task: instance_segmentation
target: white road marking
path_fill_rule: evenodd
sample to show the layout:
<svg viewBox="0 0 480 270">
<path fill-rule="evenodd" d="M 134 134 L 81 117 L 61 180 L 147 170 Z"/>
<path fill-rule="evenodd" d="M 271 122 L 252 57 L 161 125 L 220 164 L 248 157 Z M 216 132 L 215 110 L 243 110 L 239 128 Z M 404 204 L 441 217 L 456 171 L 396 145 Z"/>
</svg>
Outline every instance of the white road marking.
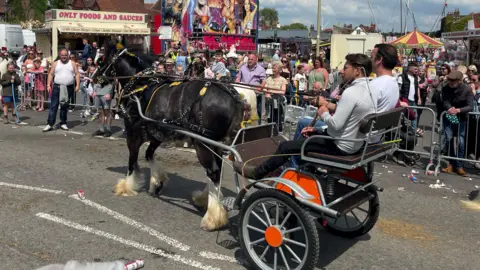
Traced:
<svg viewBox="0 0 480 270">
<path fill-rule="evenodd" d="M 99 204 L 87 199 L 83 200 L 80 199 L 77 194 L 76 194 L 68 196 L 98 210 L 111 216 L 116 219 L 125 223 L 131 226 L 147 233 L 166 243 L 183 251 L 188 251 L 190 248 L 190 246 L 186 245 L 157 231 L 152 228 L 138 222 L 132 219 Z"/>
<path fill-rule="evenodd" d="M 64 194 L 66 193 L 62 191 L 49 189 L 36 187 L 23 185 L 14 184 L 2 182 L 0 182 L 0 186 L 4 186 L 13 188 L 30 190 L 35 191 L 43 192 L 47 193 L 60 194 Z"/>
<path fill-rule="evenodd" d="M 116 241 L 125 245 L 129 246 L 170 259 L 177 262 L 180 262 L 189 266 L 207 270 L 220 270 L 220 268 L 204 265 L 200 262 L 185 258 L 179 255 L 168 254 L 162 250 L 134 241 L 126 239 L 110 233 L 99 230 L 83 225 L 74 222 L 52 215 L 45 213 L 37 213 L 36 216 L 41 218 L 79 230 L 94 234 L 102 237 Z"/>
<path fill-rule="evenodd" d="M 239 264 L 241 265 L 245 264 L 243 260 L 237 260 L 236 258 L 224 255 L 211 252 L 210 252 L 203 251 L 198 254 L 202 257 L 209 259 L 217 260 L 226 261 Z"/>
</svg>

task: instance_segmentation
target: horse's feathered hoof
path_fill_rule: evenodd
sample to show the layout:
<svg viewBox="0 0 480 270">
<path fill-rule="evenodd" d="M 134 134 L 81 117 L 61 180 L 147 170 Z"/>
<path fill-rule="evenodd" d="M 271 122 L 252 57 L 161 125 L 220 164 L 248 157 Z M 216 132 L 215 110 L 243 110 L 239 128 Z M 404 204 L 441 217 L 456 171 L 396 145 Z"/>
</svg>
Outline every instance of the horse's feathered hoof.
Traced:
<svg viewBox="0 0 480 270">
<path fill-rule="evenodd" d="M 149 189 L 148 194 L 154 197 L 156 197 L 160 194 L 164 187 L 164 183 L 162 182 L 161 182 L 157 184 L 151 184 Z"/>
<path fill-rule="evenodd" d="M 113 190 L 114 194 L 118 196 L 136 196 L 137 194 L 137 192 L 133 190 L 133 189 L 130 185 L 126 179 L 121 179 L 115 186 Z"/>
</svg>

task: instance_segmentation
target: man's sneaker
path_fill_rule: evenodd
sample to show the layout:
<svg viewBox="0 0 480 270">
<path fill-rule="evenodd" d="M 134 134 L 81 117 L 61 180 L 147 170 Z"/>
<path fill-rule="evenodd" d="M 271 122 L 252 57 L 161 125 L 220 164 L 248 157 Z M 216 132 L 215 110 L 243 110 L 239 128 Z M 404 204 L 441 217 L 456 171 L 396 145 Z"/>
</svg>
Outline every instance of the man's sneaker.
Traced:
<svg viewBox="0 0 480 270">
<path fill-rule="evenodd" d="M 43 130 L 43 132 L 47 132 L 53 130 L 53 127 L 47 124 Z"/>
<path fill-rule="evenodd" d="M 100 130 L 95 131 L 92 135 L 93 136 L 100 136 L 104 135 L 104 132 Z"/>
<path fill-rule="evenodd" d="M 4 117 L 3 120 L 4 120 L 4 124 L 10 124 L 10 122 L 8 118 L 6 117 Z"/>
<path fill-rule="evenodd" d="M 113 133 L 109 130 L 106 130 L 104 134 L 104 137 L 110 137 L 112 134 Z"/>
<path fill-rule="evenodd" d="M 62 124 L 61 126 L 60 124 L 60 128 L 63 130 L 68 131 L 69 129 L 66 124 Z"/>
</svg>

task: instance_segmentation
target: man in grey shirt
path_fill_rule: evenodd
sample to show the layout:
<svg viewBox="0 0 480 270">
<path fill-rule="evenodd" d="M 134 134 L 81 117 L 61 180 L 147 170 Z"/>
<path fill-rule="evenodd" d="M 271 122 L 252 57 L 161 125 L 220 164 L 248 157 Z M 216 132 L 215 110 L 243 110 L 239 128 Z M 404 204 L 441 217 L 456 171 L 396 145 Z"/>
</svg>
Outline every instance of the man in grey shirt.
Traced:
<svg viewBox="0 0 480 270">
<path fill-rule="evenodd" d="M 110 111 L 111 107 L 111 98 L 113 94 L 113 84 L 109 82 L 103 77 L 100 76 L 94 79 L 94 89 L 93 96 L 95 100 L 95 106 L 99 114 L 100 126 L 99 130 L 93 133 L 93 136 L 102 136 L 109 137 L 112 135 L 110 126 L 111 120 L 111 115 Z"/>
<path fill-rule="evenodd" d="M 334 138 L 341 139 L 361 139 L 366 137 L 366 134 L 360 133 L 359 126 L 362 119 L 367 115 L 376 112 L 377 97 L 370 90 L 368 86 L 368 76 L 372 71 L 372 62 L 365 54 L 350 54 L 346 56 L 346 63 L 344 69 L 344 77 L 345 81 L 353 81 L 349 87 L 343 92 L 342 97 L 337 104 L 335 114 L 331 115 L 328 108 L 328 104 L 319 108 L 317 113 L 323 122 L 328 126 L 326 133 Z M 238 161 L 234 162 L 234 167 L 237 172 L 242 172 L 245 177 L 256 180 L 261 179 L 287 162 L 291 155 L 299 155 L 302 146 L 306 139 L 300 139 L 298 140 L 281 142 L 274 156 L 273 156 L 257 167 L 245 165 Z M 305 152 L 312 152 L 333 155 L 348 155 L 356 153 L 362 148 L 363 142 L 354 142 L 342 140 L 336 140 L 333 144 L 331 140 L 318 139 L 313 141 L 305 147 Z M 307 127 L 302 132 L 303 136 L 308 136 L 316 132 L 315 128 Z"/>
</svg>

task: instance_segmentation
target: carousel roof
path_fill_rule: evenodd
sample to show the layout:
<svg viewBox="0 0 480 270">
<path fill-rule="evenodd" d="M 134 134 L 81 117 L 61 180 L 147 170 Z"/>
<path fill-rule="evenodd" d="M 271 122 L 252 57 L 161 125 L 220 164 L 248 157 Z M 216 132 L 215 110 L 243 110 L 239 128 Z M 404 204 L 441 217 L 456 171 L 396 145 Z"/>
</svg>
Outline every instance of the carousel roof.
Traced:
<svg viewBox="0 0 480 270">
<path fill-rule="evenodd" d="M 434 48 L 443 46 L 443 43 L 431 38 L 424 34 L 415 30 L 414 31 L 407 34 L 389 43 L 390 44 L 406 48 Z"/>
</svg>

